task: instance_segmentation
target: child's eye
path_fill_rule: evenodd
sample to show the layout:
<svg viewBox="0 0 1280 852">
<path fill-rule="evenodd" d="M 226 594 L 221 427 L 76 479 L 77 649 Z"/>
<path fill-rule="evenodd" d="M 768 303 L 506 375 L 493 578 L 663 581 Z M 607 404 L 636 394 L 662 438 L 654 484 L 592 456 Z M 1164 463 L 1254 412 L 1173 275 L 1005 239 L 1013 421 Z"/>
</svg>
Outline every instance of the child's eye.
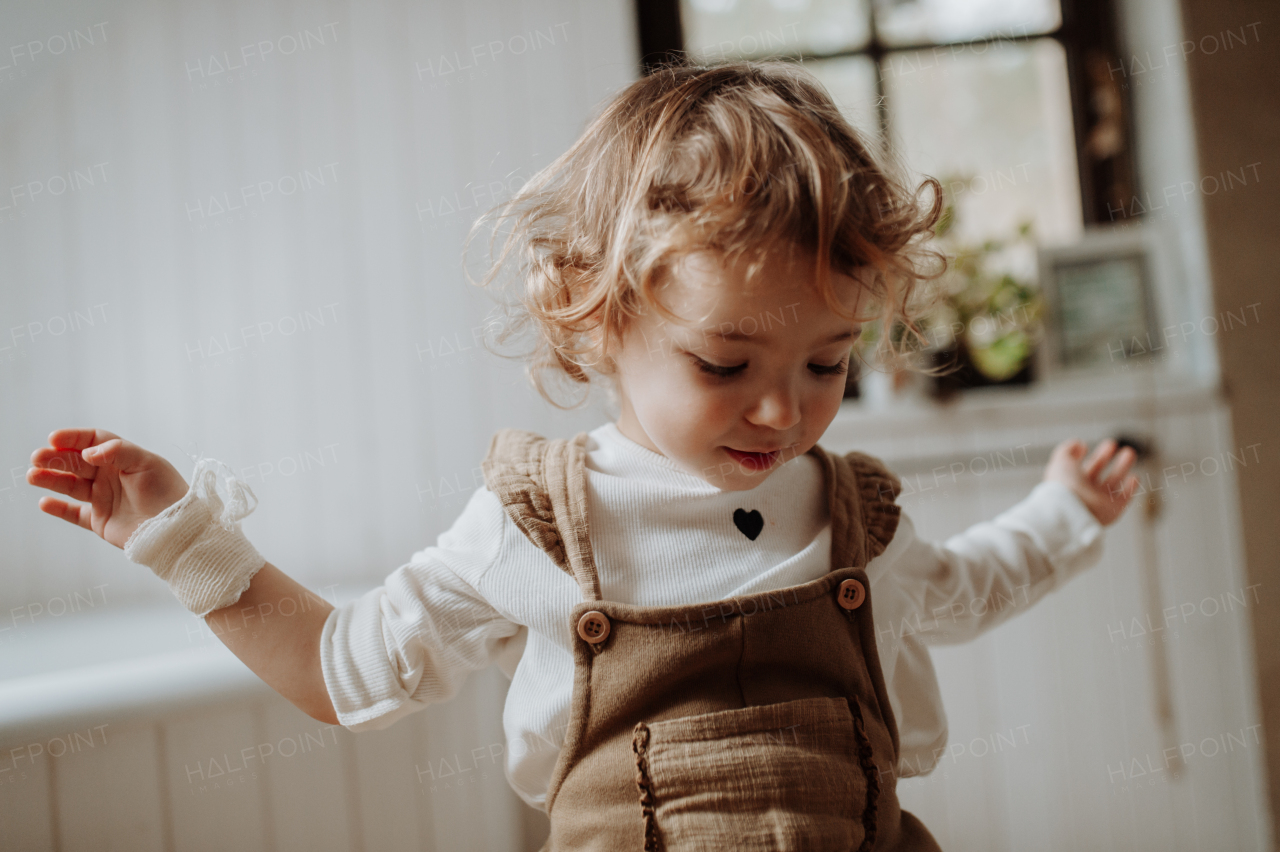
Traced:
<svg viewBox="0 0 1280 852">
<path fill-rule="evenodd" d="M 733 366 L 722 366 L 713 364 L 691 354 L 691 356 L 699 370 L 707 374 L 723 378 L 729 377 L 737 374 L 746 368 L 747 362 Z"/>
<path fill-rule="evenodd" d="M 809 364 L 809 369 L 817 375 L 824 376 L 832 376 L 845 374 L 847 371 L 847 363 L 843 360 L 833 365 L 829 365 Z"/>
</svg>

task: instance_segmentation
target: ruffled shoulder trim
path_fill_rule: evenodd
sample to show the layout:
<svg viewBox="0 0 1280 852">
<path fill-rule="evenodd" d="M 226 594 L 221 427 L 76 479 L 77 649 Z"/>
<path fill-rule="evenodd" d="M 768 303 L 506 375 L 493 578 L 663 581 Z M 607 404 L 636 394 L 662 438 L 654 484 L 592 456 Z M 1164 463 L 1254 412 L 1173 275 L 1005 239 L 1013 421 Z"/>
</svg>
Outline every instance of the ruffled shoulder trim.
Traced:
<svg viewBox="0 0 1280 852">
<path fill-rule="evenodd" d="M 867 561 L 884 552 L 894 537 L 899 523 L 901 507 L 895 502 L 902 490 L 901 481 L 883 465 L 880 460 L 860 452 L 850 452 L 843 457 L 855 473 L 866 535 Z"/>
<path fill-rule="evenodd" d="M 573 572 L 569 564 L 546 483 L 544 461 L 549 442 L 544 437 L 529 431 L 514 429 L 502 429 L 494 435 L 482 467 L 487 488 L 499 498 L 508 516 L 533 544 L 548 554 L 557 566 L 572 576 Z"/>
<path fill-rule="evenodd" d="M 850 566 L 864 567 L 874 558 L 885 551 L 897 530 L 901 508 L 894 502 L 901 491 L 900 481 L 878 459 L 860 452 L 851 452 L 840 455 L 829 453 L 816 444 L 810 451 L 822 464 L 826 481 L 827 499 L 832 528 L 832 570 Z"/>
</svg>

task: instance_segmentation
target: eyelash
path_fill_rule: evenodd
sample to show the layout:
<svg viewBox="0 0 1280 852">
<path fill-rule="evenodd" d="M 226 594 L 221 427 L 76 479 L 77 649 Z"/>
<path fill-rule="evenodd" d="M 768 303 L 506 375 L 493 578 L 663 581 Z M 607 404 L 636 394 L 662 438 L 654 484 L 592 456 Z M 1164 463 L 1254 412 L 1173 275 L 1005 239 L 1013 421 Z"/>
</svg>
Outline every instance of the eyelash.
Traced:
<svg viewBox="0 0 1280 852">
<path fill-rule="evenodd" d="M 748 365 L 745 363 L 730 367 L 726 367 L 712 364 L 698 357 L 694 356 L 694 361 L 699 370 L 706 374 L 720 378 L 729 378 L 741 372 Z"/>
<path fill-rule="evenodd" d="M 695 363 L 702 372 L 718 378 L 730 378 L 738 374 L 747 367 L 746 363 L 729 367 L 725 367 L 712 364 L 698 357 L 694 356 Z M 810 364 L 809 369 L 816 375 L 824 377 L 846 374 L 848 367 L 844 360 L 834 365 L 818 365 Z"/>
<path fill-rule="evenodd" d="M 833 365 L 809 365 L 810 370 L 816 374 L 822 376 L 831 376 L 842 375 L 846 373 L 848 368 L 847 363 L 843 360 Z"/>
</svg>

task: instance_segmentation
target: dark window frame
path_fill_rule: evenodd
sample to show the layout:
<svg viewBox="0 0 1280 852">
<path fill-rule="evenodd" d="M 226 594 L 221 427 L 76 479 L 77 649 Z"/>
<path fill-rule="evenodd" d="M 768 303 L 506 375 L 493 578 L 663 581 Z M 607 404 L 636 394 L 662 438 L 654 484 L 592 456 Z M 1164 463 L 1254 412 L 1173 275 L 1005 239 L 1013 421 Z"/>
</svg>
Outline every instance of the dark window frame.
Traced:
<svg viewBox="0 0 1280 852">
<path fill-rule="evenodd" d="M 823 59 L 865 55 L 875 63 L 880 125 L 888 131 L 888 109 L 884 94 L 883 62 L 892 55 L 921 49 L 975 46 L 1005 42 L 1018 43 L 1052 37 L 1062 46 L 1066 59 L 1082 214 L 1085 225 L 1116 223 L 1130 218 L 1137 211 L 1130 201 L 1138 195 L 1133 158 L 1133 124 L 1128 85 L 1124 84 L 1124 65 L 1120 57 L 1114 0 L 1060 0 L 1062 23 L 1052 32 L 1016 36 L 996 35 L 975 40 L 888 45 L 879 38 L 872 9 L 870 39 L 865 46 L 855 50 L 803 55 L 804 59 Z M 662 65 L 687 61 L 678 0 L 635 0 L 642 71 L 646 75 Z M 1100 160 L 1091 153 L 1087 142 L 1104 117 L 1097 112 L 1098 86 L 1108 86 L 1120 101 L 1122 144 L 1117 154 Z M 1106 62 L 1108 81 L 1090 81 L 1089 62 Z M 1121 83 L 1114 82 L 1114 70 L 1121 70 Z M 777 55 L 781 58 L 800 59 L 801 55 Z"/>
</svg>

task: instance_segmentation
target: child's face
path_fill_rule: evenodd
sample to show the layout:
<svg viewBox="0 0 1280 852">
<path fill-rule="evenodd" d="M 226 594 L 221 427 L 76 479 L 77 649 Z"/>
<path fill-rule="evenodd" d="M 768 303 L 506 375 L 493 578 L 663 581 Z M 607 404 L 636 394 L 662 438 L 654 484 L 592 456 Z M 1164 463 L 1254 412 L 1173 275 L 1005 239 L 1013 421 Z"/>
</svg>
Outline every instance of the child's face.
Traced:
<svg viewBox="0 0 1280 852">
<path fill-rule="evenodd" d="M 621 405 L 618 427 L 626 437 L 675 461 L 683 468 L 724 490 L 751 490 L 781 464 L 808 451 L 817 442 L 840 408 L 851 346 L 861 328 L 833 313 L 813 285 L 814 261 L 806 252 L 774 252 L 749 284 L 745 276 L 745 261 L 724 268 L 712 254 L 698 254 L 681 265 L 659 294 L 663 304 L 688 322 L 675 325 L 651 309 L 631 320 L 613 357 Z M 833 285 L 846 311 L 854 311 L 863 288 L 858 280 L 832 271 Z"/>
</svg>

